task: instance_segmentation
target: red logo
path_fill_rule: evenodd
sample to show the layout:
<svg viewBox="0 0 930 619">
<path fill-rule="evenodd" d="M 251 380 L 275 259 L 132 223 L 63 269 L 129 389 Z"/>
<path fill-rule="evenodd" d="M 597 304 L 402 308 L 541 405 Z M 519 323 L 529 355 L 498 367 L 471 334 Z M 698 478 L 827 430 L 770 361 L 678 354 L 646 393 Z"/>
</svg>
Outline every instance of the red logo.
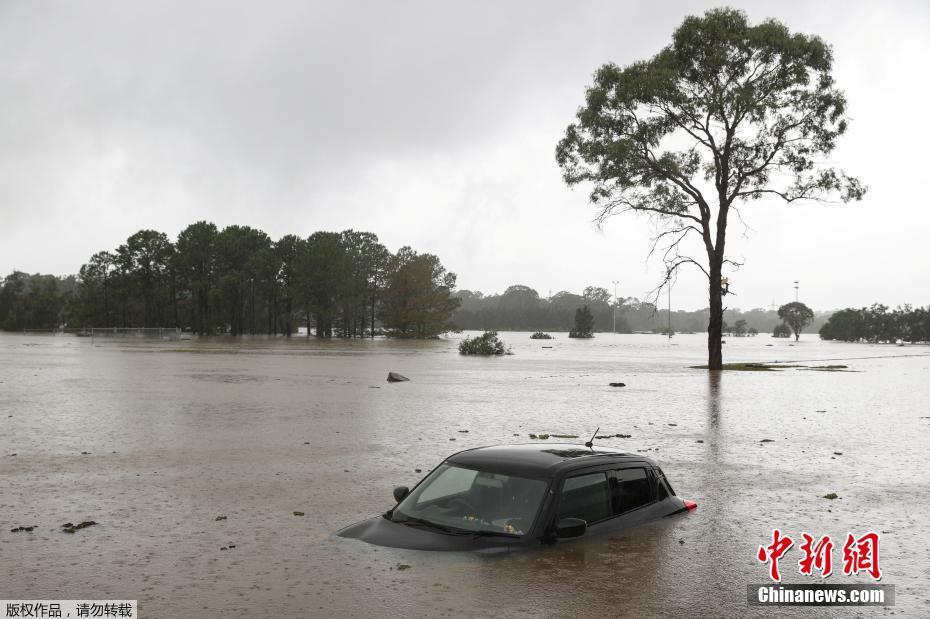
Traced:
<svg viewBox="0 0 930 619">
<path fill-rule="evenodd" d="M 843 547 L 842 566 L 844 575 L 854 576 L 862 572 L 869 574 L 873 580 L 880 580 L 882 575 L 879 563 L 879 534 L 871 531 L 857 538 L 852 533 L 848 533 Z M 829 577 L 833 572 L 833 556 L 834 544 L 829 534 L 818 538 L 803 531 L 802 535 L 803 541 L 799 547 L 802 557 L 797 561 L 800 574 L 810 576 L 816 573 L 823 578 Z M 770 576 L 773 581 L 781 582 L 779 562 L 794 544 L 794 540 L 777 529 L 773 529 L 771 544 L 758 547 L 757 560 L 763 564 L 769 563 Z"/>
<path fill-rule="evenodd" d="M 847 534 L 846 542 L 843 547 L 843 572 L 847 575 L 855 575 L 862 571 L 866 571 L 874 580 L 878 580 L 882 577 L 879 565 L 879 535 L 874 532 L 870 532 L 856 539 L 851 532 Z"/>
<path fill-rule="evenodd" d="M 834 546 L 829 535 L 822 536 L 815 544 L 813 537 L 807 533 L 802 533 L 805 542 L 799 547 L 804 556 L 799 561 L 799 570 L 802 575 L 812 575 L 814 568 L 818 571 L 823 578 L 828 577 L 832 572 L 832 551 Z"/>
<path fill-rule="evenodd" d="M 780 559 L 794 543 L 790 537 L 782 536 L 779 529 L 774 529 L 772 537 L 773 541 L 769 546 L 760 546 L 757 553 L 757 559 L 762 563 L 770 562 L 770 576 L 773 581 L 779 582 L 781 579 L 779 571 L 778 562 Z"/>
</svg>

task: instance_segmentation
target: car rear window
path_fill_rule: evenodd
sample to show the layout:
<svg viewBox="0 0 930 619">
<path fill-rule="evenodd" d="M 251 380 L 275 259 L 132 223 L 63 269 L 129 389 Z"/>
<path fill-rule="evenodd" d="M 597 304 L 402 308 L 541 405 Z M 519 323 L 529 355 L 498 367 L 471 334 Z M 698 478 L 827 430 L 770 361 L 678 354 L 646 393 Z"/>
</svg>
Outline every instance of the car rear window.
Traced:
<svg viewBox="0 0 930 619">
<path fill-rule="evenodd" d="M 569 517 L 578 518 L 590 523 L 599 521 L 610 517 L 610 496 L 606 473 L 600 472 L 567 478 L 564 482 L 557 512 L 558 519 Z"/>
<path fill-rule="evenodd" d="M 616 481 L 612 498 L 614 514 L 621 514 L 642 506 L 653 501 L 653 493 L 651 480 L 644 468 L 630 468 L 616 471 Z"/>
</svg>

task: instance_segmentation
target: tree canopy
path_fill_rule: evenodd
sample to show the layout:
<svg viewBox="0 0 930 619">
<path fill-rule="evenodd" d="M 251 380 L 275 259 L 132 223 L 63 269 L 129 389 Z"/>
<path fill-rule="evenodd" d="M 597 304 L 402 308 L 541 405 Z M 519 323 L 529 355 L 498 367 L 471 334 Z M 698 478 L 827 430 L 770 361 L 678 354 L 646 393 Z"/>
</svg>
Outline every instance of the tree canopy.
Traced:
<svg viewBox="0 0 930 619">
<path fill-rule="evenodd" d="M 590 338 L 594 337 L 595 323 L 594 318 L 588 306 L 584 305 L 576 310 L 575 315 L 574 326 L 569 333 L 569 338 Z"/>
<path fill-rule="evenodd" d="M 888 306 L 879 304 L 857 309 L 849 308 L 835 312 L 821 328 L 819 332 L 820 337 L 825 340 L 864 341 L 875 343 L 884 342 L 895 342 L 899 339 L 906 342 L 930 342 L 930 306 L 924 308 L 905 305 L 890 311 Z"/>
<path fill-rule="evenodd" d="M 791 329 L 797 341 L 804 327 L 808 326 L 813 321 L 814 315 L 812 310 L 804 304 L 799 302 L 792 302 L 781 306 L 778 310 L 778 315 Z"/>
<path fill-rule="evenodd" d="M 666 274 L 656 293 L 669 283 L 682 265 L 695 265 L 707 276 L 709 289 L 708 368 L 719 369 L 723 365 L 720 339 L 723 316 L 723 269 L 740 265 L 726 255 L 726 233 L 730 213 L 746 202 L 769 196 L 792 202 L 837 197 L 844 201 L 861 199 L 866 188 L 857 180 L 824 162 L 848 127 L 845 96 L 836 88 L 832 74 L 832 49 L 819 37 L 790 32 L 786 26 L 772 19 L 751 26 L 744 12 L 732 9 L 712 9 L 700 17 L 687 17 L 673 34 L 671 44 L 650 59 L 621 67 L 610 62 L 597 70 L 576 117 L 555 151 L 567 185 L 588 184 L 601 223 L 611 215 L 631 211 L 652 215 L 659 229 L 652 248 L 662 254 Z"/>
<path fill-rule="evenodd" d="M 235 225 L 219 230 L 214 224 L 201 221 L 188 226 L 173 243 L 162 231 L 140 230 L 113 251 L 96 252 L 81 268 L 77 279 L 14 273 L 4 279 L 0 292 L 0 329 L 76 327 L 178 327 L 201 334 L 292 334 L 300 322 L 321 337 L 372 335 L 379 319 L 387 334 L 405 337 L 430 337 L 451 329 L 450 317 L 460 301 L 452 295 L 456 279 L 433 254 L 418 254 L 407 246 L 392 255 L 372 233 L 349 230 L 341 232 L 317 232 L 306 238 L 288 234 L 275 242 L 261 230 Z"/>
</svg>

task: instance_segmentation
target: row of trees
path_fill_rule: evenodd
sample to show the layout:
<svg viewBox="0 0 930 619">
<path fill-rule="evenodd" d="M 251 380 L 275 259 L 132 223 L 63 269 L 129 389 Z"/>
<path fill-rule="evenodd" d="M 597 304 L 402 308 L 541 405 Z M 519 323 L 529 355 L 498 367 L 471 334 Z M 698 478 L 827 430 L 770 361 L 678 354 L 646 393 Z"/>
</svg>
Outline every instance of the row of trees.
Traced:
<svg viewBox="0 0 930 619">
<path fill-rule="evenodd" d="M 930 306 L 925 308 L 906 305 L 890 310 L 886 305 L 874 304 L 870 307 L 858 309 L 849 308 L 835 312 L 819 330 L 820 338 L 827 340 L 882 342 L 895 342 L 899 340 L 907 342 L 930 342 Z"/>
<path fill-rule="evenodd" d="M 614 330 L 614 315 L 616 312 L 616 331 L 621 333 L 642 332 L 666 332 L 669 324 L 669 311 L 633 297 L 621 297 L 615 302 L 607 290 L 601 287 L 587 286 L 581 294 L 561 291 L 548 298 L 540 297 L 536 290 L 524 285 L 513 285 L 502 294 L 486 295 L 476 291 L 463 290 L 455 293 L 462 303 L 451 319 L 460 328 L 468 330 L 569 331 L 574 325 L 575 312 L 587 304 L 594 320 L 594 331 L 608 332 Z M 771 331 L 783 321 L 776 310 L 756 309 L 748 310 L 726 309 L 721 333 L 738 336 Z M 710 311 L 706 308 L 694 311 L 672 311 L 671 324 L 673 332 L 706 332 L 710 318 Z M 819 313 L 814 315 L 813 324 L 815 328 L 824 323 L 829 313 Z"/>
<path fill-rule="evenodd" d="M 230 226 L 220 230 L 212 223 L 201 221 L 188 226 L 173 243 L 162 231 L 140 230 L 114 251 L 96 252 L 80 270 L 74 291 L 57 303 L 67 309 L 53 320 L 49 317 L 13 328 L 48 328 L 65 324 L 72 327 L 178 327 L 200 334 L 293 334 L 301 324 L 320 337 L 358 337 L 375 334 L 379 324 L 389 334 L 402 337 L 432 337 L 452 328 L 450 319 L 459 302 L 452 294 L 457 278 L 432 254 L 419 254 L 407 246 L 392 254 L 370 233 L 351 230 L 340 232 L 317 232 L 305 238 L 289 234 L 274 242 L 264 231 L 244 226 Z"/>
<path fill-rule="evenodd" d="M 0 285 L 0 329 L 6 330 L 51 329 L 68 322 L 70 315 L 70 302 L 77 284 L 75 276 L 57 277 L 52 275 L 30 274 L 14 271 L 3 279 Z"/>
</svg>

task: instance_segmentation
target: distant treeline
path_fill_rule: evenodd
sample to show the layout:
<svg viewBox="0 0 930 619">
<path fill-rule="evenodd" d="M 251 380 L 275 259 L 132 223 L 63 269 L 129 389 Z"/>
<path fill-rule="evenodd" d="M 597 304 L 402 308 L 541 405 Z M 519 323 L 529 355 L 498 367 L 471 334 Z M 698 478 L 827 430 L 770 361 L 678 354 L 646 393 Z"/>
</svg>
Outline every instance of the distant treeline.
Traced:
<svg viewBox="0 0 930 619">
<path fill-rule="evenodd" d="M 870 307 L 858 309 L 849 308 L 835 312 L 819 330 L 820 338 L 827 340 L 882 342 L 895 342 L 899 340 L 906 342 L 930 342 L 930 305 L 926 308 L 905 305 L 893 310 L 884 305 L 875 304 Z"/>
<path fill-rule="evenodd" d="M 486 296 L 480 292 L 464 290 L 455 293 L 462 303 L 451 319 L 459 328 L 469 330 L 568 331 L 572 328 L 576 309 L 587 305 L 594 316 L 596 331 L 611 332 L 614 325 L 614 311 L 616 307 L 616 331 L 621 333 L 642 332 L 665 332 L 669 323 L 668 309 L 656 308 L 654 304 L 631 297 L 621 297 L 615 305 L 610 293 L 604 288 L 589 286 L 580 295 L 562 291 L 543 299 L 534 289 L 521 285 L 513 285 L 502 294 Z M 735 325 L 741 320 L 745 320 L 745 329 L 754 329 L 760 333 L 772 333 L 774 327 L 782 322 L 775 309 L 754 309 L 746 311 L 731 309 L 724 312 L 725 324 Z M 694 311 L 672 310 L 671 323 L 673 332 L 705 332 L 709 321 L 709 308 Z M 825 322 L 830 313 L 818 313 L 808 330 L 814 331 Z M 730 332 L 730 327 L 724 326 L 724 333 Z"/>
<path fill-rule="evenodd" d="M 5 277 L 0 286 L 0 330 L 53 329 L 70 322 L 71 303 L 78 281 L 74 276 L 58 277 L 53 275 L 31 274 L 16 271 Z"/>
<path fill-rule="evenodd" d="M 0 328 L 8 330 L 96 327 L 177 327 L 200 334 L 293 334 L 299 325 L 306 325 L 320 337 L 361 337 L 381 330 L 398 337 L 431 337 L 451 329 L 450 317 L 460 302 L 452 296 L 456 275 L 447 271 L 435 255 L 418 253 L 406 246 L 391 254 L 372 233 L 352 231 L 315 233 L 306 238 L 288 234 L 275 242 L 259 229 L 233 225 L 220 230 L 213 224 L 201 221 L 186 227 L 173 242 L 159 230 L 140 230 L 114 251 L 96 252 L 75 277 L 60 278 L 15 272 L 5 278 L 0 289 Z"/>
</svg>

